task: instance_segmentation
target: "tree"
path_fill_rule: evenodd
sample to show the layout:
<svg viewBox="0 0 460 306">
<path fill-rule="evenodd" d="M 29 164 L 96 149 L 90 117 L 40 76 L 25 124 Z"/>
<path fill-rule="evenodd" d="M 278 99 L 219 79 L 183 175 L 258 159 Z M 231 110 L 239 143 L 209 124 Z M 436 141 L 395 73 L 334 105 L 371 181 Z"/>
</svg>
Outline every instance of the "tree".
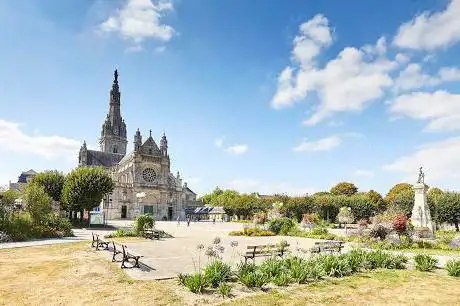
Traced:
<svg viewBox="0 0 460 306">
<path fill-rule="evenodd" d="M 352 213 L 356 220 L 368 219 L 376 214 L 379 210 L 376 204 L 370 198 L 366 192 L 362 194 L 357 194 L 350 196 L 345 196 L 347 202 L 347 206 L 351 208 Z"/>
<path fill-rule="evenodd" d="M 91 210 L 99 205 L 104 196 L 105 195 L 113 191 L 114 185 L 109 173 L 102 168 L 92 167 L 81 167 L 72 171 L 66 178 L 63 188 L 61 200 L 69 211 L 80 211 L 82 220 L 83 210 Z"/>
<path fill-rule="evenodd" d="M 43 186 L 36 184 L 30 184 L 25 188 L 23 199 L 27 206 L 27 211 L 31 214 L 32 221 L 35 225 L 39 225 L 43 224 L 47 221 L 52 210 L 51 203 L 51 198 L 46 192 Z"/>
<path fill-rule="evenodd" d="M 414 191 L 411 189 L 405 189 L 396 194 L 392 201 L 388 203 L 388 208 L 392 210 L 397 213 L 407 216 L 411 215 L 414 204 Z"/>
<path fill-rule="evenodd" d="M 203 195 L 203 196 L 199 198 L 199 200 L 206 204 L 208 204 L 212 205 L 213 201 L 224 192 L 223 190 L 218 187 L 216 187 L 211 193 Z"/>
<path fill-rule="evenodd" d="M 11 215 L 14 207 L 15 201 L 15 200 L 19 198 L 20 194 L 13 190 L 11 189 L 0 193 L 0 229 L 4 227 L 5 223 L 7 222 Z"/>
<path fill-rule="evenodd" d="M 385 201 L 387 201 L 387 203 L 391 203 L 396 197 L 396 196 L 402 192 L 408 191 L 412 191 L 413 193 L 412 186 L 413 185 L 406 183 L 398 183 L 391 188 L 385 197 Z"/>
<path fill-rule="evenodd" d="M 436 218 L 439 223 L 447 222 L 448 223 L 452 223 L 455 225 L 456 231 L 459 231 L 460 215 L 460 194 L 455 192 L 446 192 L 436 198 L 436 205 L 437 211 Z"/>
<path fill-rule="evenodd" d="M 347 231 L 347 224 L 351 223 L 354 221 L 354 217 L 351 211 L 351 208 L 349 207 L 341 207 L 337 216 L 338 222 L 344 224 L 345 224 L 345 231 Z"/>
<path fill-rule="evenodd" d="M 288 199 L 286 203 L 284 203 L 283 208 L 284 214 L 289 217 L 295 217 L 298 221 L 302 220 L 302 216 L 306 213 L 310 213 L 313 212 L 314 207 L 313 206 L 313 201 L 310 196 L 305 196 L 303 197 L 292 197 Z"/>
<path fill-rule="evenodd" d="M 368 196 L 371 202 L 375 205 L 378 210 L 382 212 L 383 211 L 386 209 L 386 204 L 381 194 L 371 189 L 366 195 Z"/>
<path fill-rule="evenodd" d="M 59 202 L 61 198 L 62 191 L 65 180 L 65 176 L 60 172 L 55 170 L 53 171 L 45 171 L 38 174 L 31 179 L 31 184 L 37 184 L 44 187 L 45 192 L 55 201 Z"/>
<path fill-rule="evenodd" d="M 347 182 L 341 182 L 331 188 L 330 192 L 334 195 L 347 195 L 349 196 L 357 193 L 358 189 L 353 183 Z"/>
</svg>

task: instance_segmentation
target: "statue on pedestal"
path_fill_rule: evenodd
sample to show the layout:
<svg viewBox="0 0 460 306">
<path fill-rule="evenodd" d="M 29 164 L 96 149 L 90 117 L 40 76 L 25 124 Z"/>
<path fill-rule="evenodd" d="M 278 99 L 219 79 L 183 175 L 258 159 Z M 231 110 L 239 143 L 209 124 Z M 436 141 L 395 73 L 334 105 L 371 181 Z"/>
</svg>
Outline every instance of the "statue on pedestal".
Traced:
<svg viewBox="0 0 460 306">
<path fill-rule="evenodd" d="M 424 184 L 425 175 L 423 172 L 422 167 L 419 167 L 419 173 L 417 183 L 413 185 L 414 193 L 414 205 L 412 211 L 411 221 L 414 226 L 415 230 L 424 236 L 433 238 L 435 233 L 435 228 L 431 218 L 430 210 L 428 204 L 427 197 L 427 193 L 428 187 Z"/>
</svg>

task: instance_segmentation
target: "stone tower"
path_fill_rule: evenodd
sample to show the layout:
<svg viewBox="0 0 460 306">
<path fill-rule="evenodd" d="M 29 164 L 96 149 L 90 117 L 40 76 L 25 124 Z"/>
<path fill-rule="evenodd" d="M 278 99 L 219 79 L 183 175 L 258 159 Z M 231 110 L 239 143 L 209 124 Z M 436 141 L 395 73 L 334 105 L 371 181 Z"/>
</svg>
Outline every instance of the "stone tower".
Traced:
<svg viewBox="0 0 460 306">
<path fill-rule="evenodd" d="M 126 125 L 121 115 L 120 104 L 120 94 L 118 82 L 118 71 L 114 70 L 114 78 L 110 94 L 109 111 L 105 121 L 102 126 L 100 144 L 101 151 L 108 153 L 116 153 L 125 155 L 127 146 L 127 136 Z"/>
</svg>

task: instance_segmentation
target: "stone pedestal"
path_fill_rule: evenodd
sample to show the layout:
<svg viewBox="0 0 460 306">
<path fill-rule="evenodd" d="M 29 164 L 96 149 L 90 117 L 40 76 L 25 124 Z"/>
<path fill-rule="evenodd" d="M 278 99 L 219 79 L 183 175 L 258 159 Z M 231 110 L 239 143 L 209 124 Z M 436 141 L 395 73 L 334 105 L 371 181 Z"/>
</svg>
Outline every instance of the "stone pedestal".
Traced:
<svg viewBox="0 0 460 306">
<path fill-rule="evenodd" d="M 428 205 L 427 196 L 427 192 L 428 188 L 426 187 L 424 183 L 417 183 L 413 185 L 413 187 L 415 193 L 414 204 L 412 212 L 411 221 L 414 226 L 416 231 L 421 230 L 428 228 L 431 234 L 433 238 L 435 233 L 435 228 L 431 218 L 430 210 Z"/>
</svg>

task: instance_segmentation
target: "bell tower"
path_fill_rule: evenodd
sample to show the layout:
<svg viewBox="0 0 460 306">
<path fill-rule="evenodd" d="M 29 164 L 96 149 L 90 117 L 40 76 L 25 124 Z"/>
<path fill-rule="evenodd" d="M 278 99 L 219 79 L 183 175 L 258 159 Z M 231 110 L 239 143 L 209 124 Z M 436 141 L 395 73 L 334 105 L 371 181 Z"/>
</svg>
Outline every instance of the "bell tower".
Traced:
<svg viewBox="0 0 460 306">
<path fill-rule="evenodd" d="M 126 125 L 122 117 L 120 108 L 121 104 L 120 97 L 121 96 L 118 83 L 118 71 L 115 69 L 113 83 L 110 91 L 109 106 L 109 111 L 105 121 L 102 126 L 100 142 L 100 147 L 101 151 L 109 153 L 116 153 L 126 155 L 127 139 Z"/>
</svg>

